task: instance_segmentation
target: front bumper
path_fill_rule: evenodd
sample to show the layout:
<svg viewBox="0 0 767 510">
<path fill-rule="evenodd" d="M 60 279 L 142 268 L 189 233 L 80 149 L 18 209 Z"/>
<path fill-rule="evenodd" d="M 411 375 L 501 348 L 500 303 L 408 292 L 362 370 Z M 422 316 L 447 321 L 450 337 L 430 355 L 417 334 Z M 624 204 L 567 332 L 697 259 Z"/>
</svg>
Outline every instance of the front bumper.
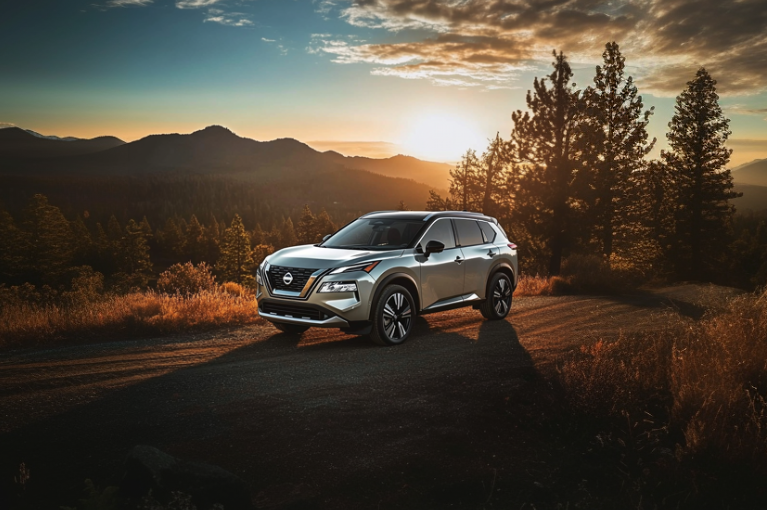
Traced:
<svg viewBox="0 0 767 510">
<path fill-rule="evenodd" d="M 263 278 L 261 284 L 257 286 L 258 314 L 268 321 L 302 325 L 312 327 L 341 328 L 350 328 L 369 320 L 370 302 L 374 291 L 375 281 L 372 276 L 362 271 L 334 275 L 328 274 L 321 275 L 304 297 L 288 297 L 279 291 L 274 292 L 267 284 L 267 279 Z M 337 292 L 319 293 L 318 290 L 324 282 L 356 282 L 358 292 Z"/>
</svg>

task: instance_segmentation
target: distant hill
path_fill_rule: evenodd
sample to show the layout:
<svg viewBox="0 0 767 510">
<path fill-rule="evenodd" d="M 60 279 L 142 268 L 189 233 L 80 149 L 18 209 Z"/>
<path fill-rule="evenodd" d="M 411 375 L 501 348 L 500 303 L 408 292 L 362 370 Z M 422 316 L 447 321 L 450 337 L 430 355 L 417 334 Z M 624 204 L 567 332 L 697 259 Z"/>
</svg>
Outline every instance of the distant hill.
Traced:
<svg viewBox="0 0 767 510">
<path fill-rule="evenodd" d="M 61 138 L 45 136 L 35 132 L 14 127 L 0 129 L 0 159 L 7 162 L 11 160 L 16 161 L 21 160 L 70 156 L 98 152 L 125 144 L 125 142 L 115 137 L 106 136 L 89 139 Z"/>
<path fill-rule="evenodd" d="M 756 160 L 737 167 L 732 170 L 733 180 L 739 184 L 747 184 L 761 186 L 767 186 L 767 159 L 763 159 L 759 160 Z"/>
<path fill-rule="evenodd" d="M 338 159 L 339 163 L 349 168 L 361 169 L 388 176 L 413 179 L 427 184 L 438 189 L 449 189 L 449 171 L 452 167 L 447 164 L 424 161 L 409 156 L 399 155 L 384 159 L 376 159 L 356 156 L 348 157 L 329 150 L 325 155 L 332 155 Z"/>
<path fill-rule="evenodd" d="M 752 211 L 753 212 L 763 212 L 767 211 L 767 186 L 760 186 L 748 184 L 740 184 L 736 182 L 734 188 L 735 191 L 743 193 L 743 196 L 732 201 L 738 212 Z"/>
<path fill-rule="evenodd" d="M 70 204 L 73 210 L 97 207 L 98 211 L 121 210 L 127 215 L 147 214 L 162 219 L 172 213 L 187 214 L 187 206 L 193 211 L 228 211 L 258 208 L 263 212 L 253 215 L 254 219 L 297 213 L 304 204 L 310 204 L 314 211 L 324 207 L 338 218 L 346 218 L 371 210 L 396 208 L 402 200 L 412 209 L 423 209 L 430 189 L 445 190 L 436 184 L 445 180 L 447 166 L 401 156 L 380 160 L 365 158 L 348 158 L 334 152 L 319 152 L 293 138 L 263 142 L 241 137 L 220 126 L 211 126 L 190 134 L 152 135 L 130 143 L 123 143 L 95 152 L 44 157 L 20 157 L 21 149 L 0 151 L 0 174 L 9 185 L 0 191 L 0 198 L 9 209 L 18 210 L 33 192 L 47 193 L 55 203 Z M 75 144 L 80 141 L 68 142 L 36 138 L 21 129 L 11 134 L 29 147 L 34 143 Z M 11 137 L 6 134 L 7 146 L 13 147 Z M 428 179 L 435 184 L 417 182 Z"/>
</svg>

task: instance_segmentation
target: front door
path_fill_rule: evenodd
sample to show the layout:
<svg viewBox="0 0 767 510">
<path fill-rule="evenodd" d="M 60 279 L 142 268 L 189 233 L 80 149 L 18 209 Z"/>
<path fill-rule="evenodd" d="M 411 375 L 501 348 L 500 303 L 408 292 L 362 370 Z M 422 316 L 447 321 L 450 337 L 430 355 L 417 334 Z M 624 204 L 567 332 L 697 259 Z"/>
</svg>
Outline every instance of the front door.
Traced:
<svg viewBox="0 0 767 510">
<path fill-rule="evenodd" d="M 464 276 L 463 257 L 461 249 L 457 247 L 450 219 L 443 218 L 436 221 L 420 241 L 420 246 L 424 251 L 428 242 L 434 240 L 443 243 L 445 247 L 443 252 L 430 254 L 428 258 L 423 254 L 416 256 L 421 265 L 421 284 L 422 308 L 426 308 L 439 301 L 463 295 Z"/>
</svg>

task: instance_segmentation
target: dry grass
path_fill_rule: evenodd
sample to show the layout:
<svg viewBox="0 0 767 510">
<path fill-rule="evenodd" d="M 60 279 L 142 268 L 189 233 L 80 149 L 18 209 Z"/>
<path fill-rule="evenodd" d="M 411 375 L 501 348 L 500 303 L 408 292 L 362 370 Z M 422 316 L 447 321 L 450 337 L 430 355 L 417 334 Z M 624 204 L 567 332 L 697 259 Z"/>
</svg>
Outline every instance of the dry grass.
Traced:
<svg viewBox="0 0 767 510">
<path fill-rule="evenodd" d="M 676 440 L 667 446 L 674 448 L 678 462 L 710 462 L 715 465 L 736 467 L 763 474 L 767 473 L 767 313 L 767 290 L 758 295 L 749 295 L 733 299 L 724 311 L 706 316 L 701 322 L 694 323 L 680 319 L 661 331 L 635 336 L 625 336 L 613 342 L 602 341 L 584 348 L 561 366 L 559 377 L 570 405 L 584 416 L 608 418 L 629 417 L 633 420 L 653 415 L 652 426 L 663 425 Z"/>
<path fill-rule="evenodd" d="M 109 296 L 99 301 L 73 304 L 69 306 L 47 305 L 20 302 L 5 304 L 0 312 L 0 346 L 23 346 L 72 340 L 125 338 L 133 335 L 162 334 L 228 325 L 241 325 L 258 321 L 256 298 L 241 289 L 217 289 L 186 295 L 151 292 L 132 293 L 121 296 Z"/>
</svg>

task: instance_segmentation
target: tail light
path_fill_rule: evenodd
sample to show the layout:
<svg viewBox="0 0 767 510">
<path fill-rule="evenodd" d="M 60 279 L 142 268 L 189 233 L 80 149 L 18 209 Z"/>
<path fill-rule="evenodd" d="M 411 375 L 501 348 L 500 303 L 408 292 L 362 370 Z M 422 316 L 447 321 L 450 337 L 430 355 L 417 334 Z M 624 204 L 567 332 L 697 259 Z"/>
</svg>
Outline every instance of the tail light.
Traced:
<svg viewBox="0 0 767 510">
<path fill-rule="evenodd" d="M 513 243 L 510 243 L 507 245 L 510 249 L 515 250 L 517 249 L 517 245 Z"/>
</svg>

